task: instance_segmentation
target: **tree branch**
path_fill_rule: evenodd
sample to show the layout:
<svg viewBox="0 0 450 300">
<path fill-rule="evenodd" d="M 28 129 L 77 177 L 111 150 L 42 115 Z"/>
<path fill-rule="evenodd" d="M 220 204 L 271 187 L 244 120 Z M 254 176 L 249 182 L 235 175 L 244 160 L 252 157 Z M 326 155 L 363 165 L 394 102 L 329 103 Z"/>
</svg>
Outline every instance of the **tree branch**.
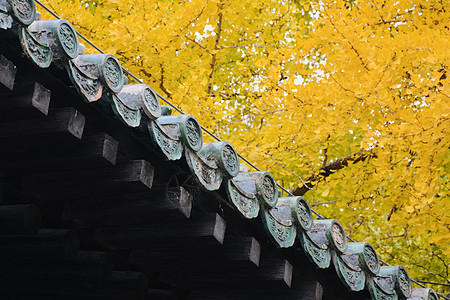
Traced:
<svg viewBox="0 0 450 300">
<path fill-rule="evenodd" d="M 311 203 L 310 206 L 313 207 L 324 205 L 330 204 L 334 204 L 337 202 L 335 201 L 329 201 L 327 202 Z"/>
<path fill-rule="evenodd" d="M 162 91 L 170 98 L 172 94 L 164 85 L 164 75 L 165 71 L 163 66 L 162 65 L 161 63 L 161 69 L 160 82 L 159 86 Z"/>
<path fill-rule="evenodd" d="M 370 158 L 377 157 L 371 150 L 357 152 L 339 159 L 328 164 L 319 169 L 318 173 L 312 175 L 305 180 L 301 187 L 297 187 L 292 190 L 292 194 L 296 196 L 301 196 L 305 194 L 308 190 L 312 189 L 314 185 L 323 180 L 335 172 L 346 167 L 351 163 L 353 164 L 364 161 Z"/>
<path fill-rule="evenodd" d="M 327 155 L 329 143 L 328 142 L 330 138 L 330 134 L 328 134 L 327 137 L 327 145 L 325 149 L 324 150 L 324 158 L 322 167 L 325 167 L 327 165 L 328 159 L 328 155 Z"/>
<path fill-rule="evenodd" d="M 216 38 L 214 48 L 213 50 L 218 50 L 218 47 L 222 31 L 222 24 L 223 14 L 221 11 L 224 5 L 220 5 L 219 8 L 219 18 L 217 23 L 218 27 L 217 33 L 216 34 Z M 212 91 L 212 86 L 213 86 L 212 82 L 214 75 L 215 68 L 217 60 L 216 52 L 215 51 L 212 55 L 211 68 L 211 72 L 209 76 L 208 91 L 207 90 L 208 95 L 211 95 Z"/>
<path fill-rule="evenodd" d="M 271 156 L 269 152 L 265 152 L 265 154 L 269 156 L 272 160 L 274 160 L 275 163 L 288 171 L 301 180 L 303 184 L 307 184 L 306 183 L 300 176 L 290 169 L 288 168 L 284 165 L 278 162 L 278 160 L 276 160 L 272 155 Z"/>
<path fill-rule="evenodd" d="M 349 44 L 351 48 L 355 53 L 360 61 L 363 67 L 368 71 L 370 71 L 370 69 L 368 67 L 366 62 L 364 61 L 359 52 L 354 46 L 349 39 L 346 38 L 337 27 L 328 13 L 326 9 L 324 11 L 328 18 L 328 19 L 334 28 L 341 36 L 344 40 L 345 41 Z"/>
<path fill-rule="evenodd" d="M 161 64 L 161 70 L 162 74 L 161 75 L 161 79 L 159 79 L 154 76 L 145 69 L 144 68 L 140 70 L 142 73 L 148 77 L 153 78 L 154 81 L 158 83 L 160 88 L 166 95 L 166 96 L 170 98 L 172 94 L 164 85 L 164 74 L 163 76 L 164 70 Z"/>
</svg>

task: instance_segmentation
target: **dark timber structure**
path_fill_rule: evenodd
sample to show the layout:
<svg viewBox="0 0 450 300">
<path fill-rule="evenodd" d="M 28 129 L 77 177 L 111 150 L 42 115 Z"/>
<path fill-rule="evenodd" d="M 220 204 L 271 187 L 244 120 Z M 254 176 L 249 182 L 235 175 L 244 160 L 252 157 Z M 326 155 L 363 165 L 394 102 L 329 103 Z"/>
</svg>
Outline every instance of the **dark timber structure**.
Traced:
<svg viewBox="0 0 450 300">
<path fill-rule="evenodd" d="M 169 108 L 161 106 L 156 94 L 149 86 L 142 84 L 127 85 L 119 61 L 110 54 L 85 55 L 80 48 L 77 36 L 70 23 L 64 20 L 37 21 L 34 2 L 30 0 L 0 0 L 0 299 L 7 299 L 350 299 L 439 299 L 432 289 L 413 289 L 406 270 L 402 266 L 381 267 L 375 250 L 369 243 L 348 243 L 344 229 L 337 220 L 314 220 L 308 203 L 301 197 L 281 198 L 273 177 L 267 172 L 249 172 L 239 161 L 234 147 L 228 142 L 204 143 L 199 123 L 192 115 L 172 115 Z"/>
</svg>

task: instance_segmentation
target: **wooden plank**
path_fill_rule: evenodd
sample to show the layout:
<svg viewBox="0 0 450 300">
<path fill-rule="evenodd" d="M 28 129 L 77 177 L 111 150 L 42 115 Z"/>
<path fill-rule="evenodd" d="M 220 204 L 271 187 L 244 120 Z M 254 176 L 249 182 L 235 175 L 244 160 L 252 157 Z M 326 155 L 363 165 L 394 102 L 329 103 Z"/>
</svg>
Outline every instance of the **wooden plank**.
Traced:
<svg viewBox="0 0 450 300">
<path fill-rule="evenodd" d="M 0 173 L 2 176 L 20 174 L 26 172 L 47 172 L 61 170 L 72 170 L 84 168 L 103 167 L 114 165 L 116 161 L 118 146 L 118 142 L 108 135 L 104 133 L 98 133 L 85 135 L 80 143 L 79 141 L 69 143 L 61 143 L 46 145 L 34 145 L 26 147 L 21 146 L 7 149 L 0 149 Z"/>
<path fill-rule="evenodd" d="M 260 243 L 255 239 L 251 237 L 240 237 L 226 236 L 223 245 L 197 246 L 181 248 L 177 246 L 169 248 L 137 249 L 131 251 L 129 261 L 149 271 L 161 271 L 200 270 L 212 269 L 218 271 L 221 269 L 236 268 L 256 268 L 259 264 L 261 249 Z"/>
<path fill-rule="evenodd" d="M 323 294 L 323 286 L 317 281 L 309 281 L 299 280 L 295 278 L 295 275 L 293 279 L 292 289 L 295 295 L 296 295 L 295 299 L 314 300 L 322 300 Z"/>
<path fill-rule="evenodd" d="M 189 299 L 196 300 L 226 300 L 249 299 L 254 299 L 277 300 L 281 299 L 298 300 L 322 300 L 322 293 L 323 289 L 319 282 L 315 281 L 302 281 L 298 287 L 294 287 L 281 289 L 262 289 L 252 289 L 236 290 L 232 289 L 222 290 L 208 290 L 192 291 L 189 295 Z"/>
<path fill-rule="evenodd" d="M 51 95 L 51 92 L 43 86 L 36 82 L 29 83 L 17 84 L 14 88 L 14 92 L 8 95 L 0 95 L 0 120 L 5 121 L 44 117 L 48 115 Z"/>
<path fill-rule="evenodd" d="M 225 220 L 217 214 L 211 213 L 205 213 L 197 218 L 185 221 L 173 221 L 165 223 L 142 224 L 136 225 L 101 227 L 94 232 L 94 239 L 99 242 L 113 249 L 130 249 L 177 246 L 182 247 L 196 245 L 213 245 L 222 244 L 224 238 L 226 226 Z"/>
<path fill-rule="evenodd" d="M 4 259 L 0 257 L 0 272 L 2 277 L 19 278 L 62 278 L 77 280 L 94 279 L 105 279 L 110 278 L 113 270 L 113 265 L 111 256 L 105 252 L 89 251 L 80 251 L 75 259 L 65 260 L 42 260 L 23 258 L 16 259 L 12 258 Z"/>
<path fill-rule="evenodd" d="M 184 299 L 186 298 L 179 297 L 178 293 L 176 291 L 170 290 L 155 289 L 151 288 L 153 289 L 148 289 L 147 296 L 147 298 L 145 299 L 152 300 L 169 300 L 180 299 Z"/>
<path fill-rule="evenodd" d="M 17 258 L 40 259 L 70 259 L 75 257 L 78 252 L 79 246 L 79 242 L 78 237 L 73 230 L 59 229 L 42 229 L 35 235 L 0 235 L 0 258 Z"/>
<path fill-rule="evenodd" d="M 4 186 L 2 182 L 0 182 L 0 204 L 4 204 Z"/>
<path fill-rule="evenodd" d="M 145 299 L 148 288 L 148 281 L 143 273 L 135 272 L 119 272 L 115 271 L 112 275 L 110 279 L 102 280 L 69 280 L 62 278 L 44 279 L 46 278 L 22 278 L 19 280 L 15 278 L 5 278 L 0 273 L 0 279 L 2 283 L 0 286 L 0 292 L 5 299 L 63 299 L 68 300 L 89 299 L 114 300 Z"/>
<path fill-rule="evenodd" d="M 69 107 L 56 110 L 50 112 L 48 118 L 38 119 L 23 120 L 3 122 L 0 123 L 0 149 L 4 149 L 12 146 L 16 147 L 21 145 L 26 146 L 37 144 L 47 144 L 53 142 L 73 141 L 81 138 L 84 129 L 85 119 L 83 115 L 73 108 Z"/>
<path fill-rule="evenodd" d="M 48 201 L 59 201 L 102 196 L 133 192 L 145 191 L 150 189 L 152 185 L 154 171 L 152 165 L 144 160 L 136 160 L 118 164 L 116 167 L 87 169 L 36 174 L 23 176 L 22 184 L 25 192 L 37 199 L 43 202 Z"/>
<path fill-rule="evenodd" d="M 41 223 L 41 215 L 39 209 L 34 205 L 7 205 L 3 206 L 0 206 L 0 235 L 30 235 L 35 234 L 39 230 Z"/>
<path fill-rule="evenodd" d="M 192 197 L 184 188 L 180 187 L 179 189 L 167 191 L 168 190 L 151 190 L 146 192 L 115 195 L 99 198 L 78 199 L 66 202 L 63 214 L 63 218 L 68 221 L 75 223 L 80 227 L 92 227 L 118 225 L 140 224 L 181 220 L 189 219 L 192 206 Z"/>
<path fill-rule="evenodd" d="M 243 269 L 239 268 L 222 270 L 194 271 L 164 272 L 159 276 L 161 281 L 181 288 L 192 289 L 202 289 L 206 290 L 213 289 L 264 289 L 289 288 L 291 284 L 293 269 L 292 265 L 286 260 L 282 259 L 261 260 L 259 268 L 249 269 Z"/>
<path fill-rule="evenodd" d="M 14 86 L 15 77 L 17 70 L 16 66 L 2 55 L 0 55 L 0 84 L 8 89 L 12 91 Z"/>
</svg>

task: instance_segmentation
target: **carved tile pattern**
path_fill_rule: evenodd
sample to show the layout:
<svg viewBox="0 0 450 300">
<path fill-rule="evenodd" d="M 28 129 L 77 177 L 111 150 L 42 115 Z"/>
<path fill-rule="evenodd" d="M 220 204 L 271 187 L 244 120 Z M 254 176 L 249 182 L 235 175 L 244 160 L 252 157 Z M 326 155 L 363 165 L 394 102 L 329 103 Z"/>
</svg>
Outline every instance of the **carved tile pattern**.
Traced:
<svg viewBox="0 0 450 300">
<path fill-rule="evenodd" d="M 358 272 L 348 269 L 345 270 L 348 279 L 351 284 L 354 285 L 360 280 L 360 272 Z"/>
<path fill-rule="evenodd" d="M 48 67 L 51 62 L 52 53 L 50 48 L 39 44 L 31 34 L 25 29 L 23 29 L 23 38 L 29 53 L 28 54 L 32 59 L 39 67 L 44 68 Z"/>
<path fill-rule="evenodd" d="M 14 11 L 17 13 L 17 17 L 23 21 L 24 23 L 28 23 L 26 21 L 31 19 L 32 17 L 33 19 L 33 7 L 30 2 L 31 1 L 23 0 L 14 0 L 10 1 L 10 3 L 13 7 Z"/>
<path fill-rule="evenodd" d="M 89 102 L 95 101 L 99 99 L 101 95 L 101 85 L 98 79 L 92 79 L 96 77 L 90 78 L 81 72 L 78 68 L 86 70 L 85 71 L 89 70 L 89 65 L 78 66 L 69 61 L 70 68 L 72 72 L 71 73 L 76 84 L 79 88 L 82 94 L 86 97 Z"/>
<path fill-rule="evenodd" d="M 152 125 L 154 135 L 158 145 L 159 145 L 161 149 L 168 159 L 175 160 L 175 159 L 179 159 L 181 156 L 182 150 L 182 146 L 181 146 L 179 141 L 177 140 L 173 140 L 165 136 L 163 132 L 161 130 L 157 125 Z"/>
<path fill-rule="evenodd" d="M 312 256 L 313 260 L 316 264 L 318 266 L 321 268 L 325 268 L 329 266 L 329 254 L 328 249 L 321 249 L 317 247 L 306 237 L 303 240 L 303 245 L 307 253 Z"/>
<path fill-rule="evenodd" d="M 76 56 L 78 48 L 77 39 L 75 35 L 75 34 L 70 26 L 64 23 L 59 27 L 59 34 L 61 43 L 63 46 L 66 52 L 67 53 L 72 57 Z"/>
<path fill-rule="evenodd" d="M 205 155 L 203 155 L 203 160 L 205 160 L 208 164 L 213 165 L 216 167 L 217 167 L 216 160 L 216 158 L 214 154 L 212 153 L 208 153 Z"/>
<path fill-rule="evenodd" d="M 411 293 L 411 283 L 408 275 L 404 269 L 403 268 L 399 268 L 398 275 L 399 286 L 402 291 L 403 291 L 404 295 L 410 295 Z"/>
<path fill-rule="evenodd" d="M 248 218 L 255 218 L 258 214 L 259 210 L 259 206 L 257 200 L 244 197 L 241 193 L 239 193 L 237 189 L 231 184 L 229 184 L 229 190 L 232 195 L 231 199 L 233 203 L 244 216 Z"/>
<path fill-rule="evenodd" d="M 345 260 L 337 254 L 333 254 L 333 258 L 338 276 L 345 285 L 352 291 L 360 291 L 364 289 L 366 277 L 363 270 L 357 266 L 349 264 L 347 264 Z"/>
<path fill-rule="evenodd" d="M 239 167 L 238 164 L 237 156 L 235 152 L 231 146 L 227 145 L 225 145 L 222 149 L 223 156 L 225 165 L 229 173 L 233 174 L 237 173 Z"/>
<path fill-rule="evenodd" d="M 435 295 L 437 294 L 435 294 L 431 292 L 430 292 L 428 296 L 428 300 L 439 300 L 437 296 Z"/>
<path fill-rule="evenodd" d="M 186 137 L 189 144 L 194 148 L 200 144 L 201 142 L 201 136 L 199 130 L 198 126 L 197 128 L 197 123 L 192 119 L 188 119 L 188 121 L 186 123 Z"/>
<path fill-rule="evenodd" d="M 290 228 L 282 225 L 275 221 L 273 217 L 268 214 L 267 221 L 270 229 L 276 236 L 276 238 L 282 242 L 285 242 L 290 236 Z"/>
<path fill-rule="evenodd" d="M 77 69 L 78 68 L 83 72 L 90 75 L 90 76 L 98 78 L 99 76 L 98 68 L 96 64 L 91 63 L 87 63 L 79 62 L 75 65 L 77 65 Z"/>
<path fill-rule="evenodd" d="M 113 89 L 119 87 L 121 83 L 121 80 L 120 75 L 121 77 L 120 67 L 116 62 L 115 60 L 110 57 L 105 61 L 103 73 L 105 78 L 104 78 L 109 87 Z"/>
<path fill-rule="evenodd" d="M 215 172 L 216 171 L 207 167 L 205 167 L 201 169 L 201 176 L 204 181 L 212 185 L 213 184 L 215 183 L 216 176 Z"/>
<path fill-rule="evenodd" d="M 8 15 L 2 12 L 0 12 L 0 28 L 5 30 L 11 28 L 12 26 L 13 19 Z"/>
<path fill-rule="evenodd" d="M 223 178 L 217 168 L 212 168 L 206 164 L 193 152 L 187 149 L 186 152 L 186 157 L 188 164 L 195 174 L 202 185 L 208 190 L 215 190 L 219 189 Z"/>
<path fill-rule="evenodd" d="M 262 187 L 262 192 L 265 199 L 270 202 L 273 198 L 275 194 L 276 190 L 273 182 L 270 177 L 266 176 L 265 176 L 263 180 Z"/>
<path fill-rule="evenodd" d="M 375 285 L 377 284 L 372 284 L 372 291 L 374 300 L 397 300 L 396 294 L 395 293 L 391 295 L 392 294 L 387 294 L 383 292 L 380 288 Z"/>
<path fill-rule="evenodd" d="M 157 111 L 159 106 L 159 102 L 157 98 L 155 98 L 153 93 L 151 93 L 151 91 L 147 89 L 146 88 L 143 92 L 143 95 L 148 108 L 153 112 L 155 112 Z"/>
<path fill-rule="evenodd" d="M 117 96 L 113 96 L 114 101 L 111 105 L 113 106 L 113 110 L 123 122 L 127 125 L 131 127 L 135 127 L 139 126 L 141 118 L 141 115 L 139 109 L 135 109 L 128 107 L 122 103 L 122 102 Z"/>
<path fill-rule="evenodd" d="M 331 230 L 332 236 L 335 243 L 339 250 L 341 250 L 345 248 L 345 242 L 346 242 L 345 238 L 346 238 L 340 226 L 336 224 L 333 224 Z"/>
<path fill-rule="evenodd" d="M 311 226 L 313 219 L 312 221 L 311 215 L 309 210 L 306 206 L 303 201 L 297 201 L 297 215 L 298 213 L 300 223 L 303 228 L 308 228 Z"/>
<path fill-rule="evenodd" d="M 364 247 L 363 253 L 364 259 L 369 270 L 373 272 L 374 274 L 378 272 L 379 268 L 379 261 L 377 256 L 372 247 L 366 246 L 368 247 Z"/>
</svg>

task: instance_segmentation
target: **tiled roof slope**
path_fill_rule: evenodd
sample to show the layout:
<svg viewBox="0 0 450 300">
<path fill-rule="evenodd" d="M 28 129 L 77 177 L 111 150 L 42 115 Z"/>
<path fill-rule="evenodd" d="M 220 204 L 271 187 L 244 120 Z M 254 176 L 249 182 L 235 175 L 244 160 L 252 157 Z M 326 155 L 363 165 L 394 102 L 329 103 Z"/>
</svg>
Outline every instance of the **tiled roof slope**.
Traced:
<svg viewBox="0 0 450 300">
<path fill-rule="evenodd" d="M 319 270 L 303 273 L 316 275 L 315 280 L 320 281 L 320 277 L 335 278 L 340 288 L 344 287 L 354 299 L 370 297 L 375 300 L 388 299 L 439 299 L 432 289 L 412 289 L 407 271 L 401 266 L 381 266 L 375 250 L 369 243 L 349 243 L 342 225 L 335 219 L 314 220 L 308 202 L 302 197 L 282 197 L 270 172 L 249 172 L 239 161 L 235 148 L 227 142 L 204 143 L 200 124 L 193 115 L 172 115 L 169 108 L 161 105 L 157 95 L 150 86 L 143 84 L 128 84 L 118 59 L 108 54 L 84 54 L 73 27 L 65 20 L 35 21 L 36 10 L 33 0 L 1 0 L 0 5 L 0 25 L 1 41 L 25 56 L 39 70 L 53 75 L 79 94 L 78 101 L 83 101 L 93 112 L 87 121 L 99 113 L 121 121 L 123 128 L 131 128 L 129 140 L 136 140 L 150 149 L 148 155 L 154 157 L 160 169 L 173 165 L 191 175 L 164 176 L 159 182 L 170 181 L 169 188 L 175 188 L 178 201 L 175 208 L 186 216 L 191 215 L 190 197 L 183 193 L 190 192 L 198 206 L 215 211 L 226 210 L 234 216 L 224 220 L 218 215 L 201 213 L 199 218 L 188 222 L 176 220 L 167 224 L 171 216 L 164 214 L 172 210 L 159 203 L 146 203 L 148 194 L 130 197 L 117 195 L 114 201 L 106 199 L 103 186 L 113 195 L 132 185 L 135 191 L 145 191 L 152 186 L 153 176 L 152 166 L 144 160 L 130 161 L 115 168 L 116 175 L 119 169 L 129 179 L 125 185 L 103 168 L 88 175 L 79 170 L 59 175 L 67 180 L 88 176 L 89 180 L 98 181 L 100 187 L 90 189 L 90 197 L 98 198 L 94 204 L 85 199 L 77 187 L 56 188 L 43 176 L 30 175 L 24 179 L 33 194 L 50 200 L 61 196 L 78 200 L 65 204 L 64 213 L 67 221 L 78 221 L 81 228 L 95 228 L 94 239 L 113 249 L 131 249 L 129 261 L 138 265 L 157 252 L 131 246 L 147 238 L 153 241 L 173 240 L 175 244 L 183 244 L 183 231 L 200 230 L 210 223 L 213 232 L 208 234 L 196 233 L 197 237 L 211 235 L 219 242 L 224 241 L 224 222 L 250 228 L 266 235 L 259 239 L 267 240 L 278 248 L 276 255 L 289 258 L 295 266 L 301 263 L 303 268 Z M 66 119 L 67 131 L 81 139 L 84 121 L 75 110 L 60 108 L 57 103 L 55 112 L 48 116 L 56 123 Z M 130 225 L 115 231 L 104 225 L 134 224 L 136 220 L 122 221 L 128 218 L 146 218 L 161 219 L 166 227 L 175 226 L 180 235 L 165 237 L 156 234 L 150 237 L 149 232 L 164 231 L 154 225 L 146 227 Z M 104 160 L 114 164 L 116 158 L 107 154 L 117 150 L 117 143 L 106 134 L 84 133 L 84 145 L 100 145 Z M 15 70 L 12 61 L 0 56 L 0 83 L 13 91 Z M 48 110 L 49 92 L 38 83 L 31 87 L 35 103 L 30 104 L 35 109 Z M 189 289 L 189 277 L 195 284 L 197 274 L 187 272 L 167 276 L 167 282 L 176 282 L 176 286 Z M 254 239 L 240 240 L 224 244 L 219 252 L 226 256 L 226 249 L 248 248 L 251 253 L 257 245 Z M 178 264 L 195 257 L 195 250 L 207 255 L 210 245 L 198 242 L 183 252 L 186 257 L 180 257 Z M 241 291 L 237 297 L 232 291 L 223 289 L 220 293 L 224 299 L 235 297 L 252 298 Z M 122 203 L 136 206 L 132 217 L 121 215 Z M 231 277 L 240 278 L 241 274 L 223 271 L 222 283 Z M 261 270 L 269 269 L 281 261 L 274 258 L 270 263 L 260 265 Z M 289 262 L 281 260 L 283 277 L 291 266 Z M 209 299 L 199 290 L 194 298 Z M 125 145 L 123 152 L 133 151 L 131 145 Z M 285 285 L 293 286 L 291 277 L 285 280 Z M 207 279 L 197 279 L 208 289 Z M 9 119 L 5 112 L 1 114 L 3 121 Z M 58 145 L 59 152 L 64 153 L 64 147 Z M 147 228 L 146 234 L 141 236 L 143 228 Z M 158 261 L 152 261 L 149 265 L 158 265 Z M 112 217 L 105 216 L 105 209 Z M 169 247 L 164 251 L 176 251 Z M 88 164 L 86 168 L 96 166 Z"/>
</svg>

